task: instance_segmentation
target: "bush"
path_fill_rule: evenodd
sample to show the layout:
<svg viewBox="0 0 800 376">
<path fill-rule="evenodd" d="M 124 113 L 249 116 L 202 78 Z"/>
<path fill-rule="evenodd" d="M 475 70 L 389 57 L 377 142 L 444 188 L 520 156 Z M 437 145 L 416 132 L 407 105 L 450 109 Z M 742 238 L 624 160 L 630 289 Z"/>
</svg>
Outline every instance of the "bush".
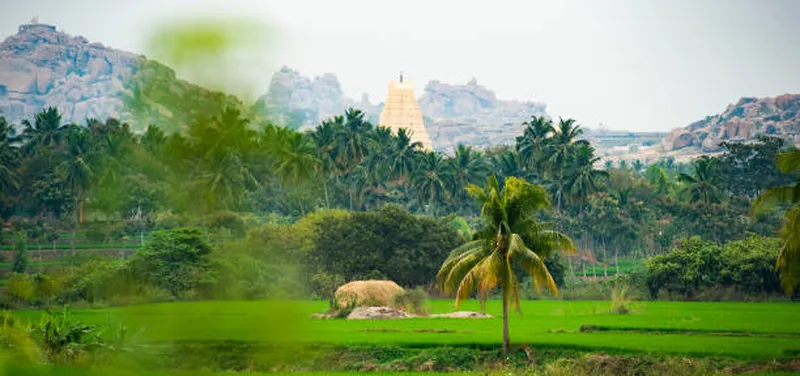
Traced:
<svg viewBox="0 0 800 376">
<path fill-rule="evenodd" d="M 418 315 L 428 315 L 428 293 L 422 288 L 417 286 L 417 288 L 405 291 L 394 296 L 392 307 L 398 309 Z"/>
<path fill-rule="evenodd" d="M 448 222 L 439 219 L 412 215 L 404 209 L 394 206 L 386 206 L 376 211 L 353 213 L 346 217 L 328 217 L 321 220 L 316 227 L 313 246 L 306 257 L 306 263 L 312 272 L 325 271 L 343 276 L 347 280 L 356 280 L 370 277 L 383 276 L 403 286 L 417 286 L 429 283 L 450 251 L 461 244 L 461 238 Z"/>
<path fill-rule="evenodd" d="M 214 230 L 226 230 L 235 235 L 240 236 L 244 236 L 246 231 L 246 225 L 244 219 L 239 214 L 228 211 L 221 211 L 213 214 L 207 219 L 208 227 Z"/>
<path fill-rule="evenodd" d="M 94 221 L 81 224 L 81 227 L 87 240 L 93 243 L 105 243 L 110 241 L 115 238 L 121 238 L 124 234 L 124 227 L 126 225 L 122 222 L 110 222 Z"/>
<path fill-rule="evenodd" d="M 81 363 L 94 350 L 105 347 L 105 342 L 98 327 L 73 320 L 68 306 L 60 313 L 55 314 L 50 312 L 43 316 L 41 323 L 34 326 L 32 331 L 47 360 L 52 363 L 63 364 Z"/>
<path fill-rule="evenodd" d="M 627 291 L 626 287 L 615 286 L 611 294 L 611 307 L 610 312 L 613 314 L 628 314 L 632 312 L 630 305 L 631 300 L 627 295 Z"/>
<path fill-rule="evenodd" d="M 28 255 L 27 244 L 28 236 L 23 233 L 17 233 L 14 237 L 14 246 L 16 249 L 14 253 L 14 262 L 11 266 L 11 273 L 24 273 L 28 268 Z"/>
<path fill-rule="evenodd" d="M 25 304 L 31 301 L 34 296 L 35 290 L 35 284 L 27 274 L 13 273 L 6 282 L 6 289 L 5 294 L 11 299 L 13 303 L 20 304 Z"/>
<path fill-rule="evenodd" d="M 752 236 L 744 240 L 731 242 L 721 246 L 710 242 L 706 242 L 697 237 L 682 240 L 677 248 L 670 252 L 647 260 L 647 284 L 651 297 L 667 296 L 671 298 L 688 299 L 707 298 L 711 296 L 736 296 L 740 297 L 776 293 L 781 291 L 778 276 L 773 268 L 780 248 L 780 240 L 776 238 Z M 724 294 L 714 294 L 709 291 L 728 291 Z"/>
<path fill-rule="evenodd" d="M 143 246 L 130 260 L 131 274 L 147 284 L 168 291 L 176 298 L 181 298 L 204 285 L 213 283 L 213 277 L 210 273 L 209 255 L 211 251 L 211 247 L 208 243 L 205 235 L 201 230 L 193 228 L 180 228 L 182 229 L 166 230 L 153 232 Z"/>
<path fill-rule="evenodd" d="M 40 357 L 39 349 L 29 334 L 29 328 L 23 325 L 8 311 L 2 311 L 0 314 L 0 353 L 11 353 L 14 360 L 23 360 L 30 363 L 38 361 Z"/>
</svg>

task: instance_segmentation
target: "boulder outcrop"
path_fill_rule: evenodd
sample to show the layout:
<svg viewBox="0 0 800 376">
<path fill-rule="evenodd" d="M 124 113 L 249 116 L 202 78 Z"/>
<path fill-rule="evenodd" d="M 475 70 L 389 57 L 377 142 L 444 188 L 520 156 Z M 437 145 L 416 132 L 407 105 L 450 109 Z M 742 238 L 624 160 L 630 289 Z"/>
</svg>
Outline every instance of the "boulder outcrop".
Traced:
<svg viewBox="0 0 800 376">
<path fill-rule="evenodd" d="M 725 141 L 741 140 L 746 141 L 754 138 L 759 134 L 780 136 L 796 142 L 800 133 L 800 94 L 787 94 L 776 97 L 760 98 L 747 97 L 742 98 L 736 103 L 728 106 L 724 112 L 695 122 L 683 128 L 674 129 L 662 142 L 662 148 L 666 151 L 670 151 L 693 147 L 703 152 L 713 152 L 721 149 L 720 144 Z"/>
<path fill-rule="evenodd" d="M 29 119 L 46 107 L 58 108 L 64 122 L 84 123 L 87 118 L 99 118 L 116 117 L 133 123 L 134 128 L 142 129 L 149 124 L 157 124 L 168 130 L 174 130 L 186 123 L 199 113 L 225 105 L 240 106 L 234 97 L 213 92 L 178 79 L 172 69 L 142 56 L 93 43 L 80 36 L 73 36 L 57 30 L 55 26 L 35 23 L 20 26 L 18 33 L 5 39 L 0 45 L 0 114 L 16 124 L 25 119 Z"/>
</svg>

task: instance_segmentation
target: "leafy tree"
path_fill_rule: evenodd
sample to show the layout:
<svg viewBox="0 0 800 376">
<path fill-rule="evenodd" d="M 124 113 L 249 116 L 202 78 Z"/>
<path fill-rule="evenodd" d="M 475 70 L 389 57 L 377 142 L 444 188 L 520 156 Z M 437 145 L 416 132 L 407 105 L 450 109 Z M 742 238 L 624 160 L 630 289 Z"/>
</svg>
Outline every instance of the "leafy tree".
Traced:
<svg viewBox="0 0 800 376">
<path fill-rule="evenodd" d="M 521 179 L 511 177 L 507 179 L 502 190 L 496 177 L 491 175 L 484 190 L 474 185 L 469 186 L 469 194 L 482 204 L 481 213 L 486 225 L 477 232 L 473 240 L 454 250 L 442 265 L 437 275 L 440 288 L 448 294 L 456 293 L 456 307 L 461 300 L 469 298 L 473 291 L 477 288 L 479 297 L 483 302 L 490 292 L 499 285 L 501 290 L 503 309 L 503 351 L 508 354 L 510 343 L 508 329 L 508 305 L 512 298 L 519 311 L 519 280 L 512 266 L 517 266 L 531 275 L 534 284 L 537 288 L 543 284 L 556 294 L 557 287 L 543 260 L 559 249 L 574 250 L 571 239 L 562 233 L 546 229 L 535 218 L 536 212 L 549 207 L 546 191 Z"/>
<path fill-rule="evenodd" d="M 428 284 L 438 268 L 440 260 L 446 258 L 448 251 L 458 245 L 461 238 L 447 221 L 433 218 L 412 215 L 400 207 L 388 205 L 375 211 L 357 212 L 347 216 L 336 215 L 323 217 L 316 225 L 314 245 L 307 255 L 307 264 L 312 275 L 323 272 L 340 275 L 347 281 L 369 278 L 377 274 L 408 287 Z"/>
<path fill-rule="evenodd" d="M 719 291 L 729 288 L 741 293 L 759 294 L 776 292 L 780 289 L 778 277 L 772 266 L 780 247 L 778 239 L 753 236 L 744 240 L 727 243 L 723 246 L 702 240 L 698 237 L 686 238 L 671 252 L 653 257 L 647 261 L 647 284 L 653 297 L 657 297 L 660 292 L 666 292 L 673 297 L 690 299 L 710 292 Z"/>
<path fill-rule="evenodd" d="M 720 156 L 715 158 L 720 182 L 731 194 L 746 197 L 750 199 L 756 198 L 764 189 L 777 186 L 786 185 L 792 183 L 792 176 L 781 171 L 775 163 L 779 154 L 787 149 L 787 142 L 782 138 L 771 136 L 758 136 L 755 142 L 725 142 L 720 145 L 727 150 Z"/>
<path fill-rule="evenodd" d="M 184 296 L 191 291 L 200 288 L 209 276 L 209 256 L 212 247 L 207 242 L 205 234 L 200 229 L 186 228 L 180 229 L 158 231 L 151 233 L 147 241 L 131 260 L 134 275 L 140 275 L 142 279 L 153 286 L 158 287 L 170 292 L 174 297 L 179 298 Z"/>
</svg>

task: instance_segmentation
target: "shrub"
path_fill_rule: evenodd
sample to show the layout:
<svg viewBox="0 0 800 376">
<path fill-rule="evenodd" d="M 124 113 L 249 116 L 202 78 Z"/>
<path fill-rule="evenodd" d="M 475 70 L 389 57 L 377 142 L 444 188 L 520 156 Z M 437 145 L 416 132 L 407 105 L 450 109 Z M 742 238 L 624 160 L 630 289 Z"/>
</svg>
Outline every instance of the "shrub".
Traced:
<svg viewBox="0 0 800 376">
<path fill-rule="evenodd" d="M 23 232 L 17 232 L 14 237 L 15 252 L 12 267 L 12 273 L 25 273 L 27 269 L 28 262 L 27 253 L 27 242 L 28 236 Z"/>
<path fill-rule="evenodd" d="M 217 230 L 226 230 L 235 235 L 240 236 L 244 236 L 246 229 L 246 225 L 244 219 L 239 214 L 229 211 L 220 211 L 215 213 L 214 213 L 208 218 L 207 222 L 210 229 Z"/>
<path fill-rule="evenodd" d="M 651 297 L 665 296 L 687 299 L 694 299 L 701 297 L 769 294 L 781 291 L 778 276 L 774 268 L 780 246 L 780 239 L 757 236 L 752 236 L 746 239 L 727 243 L 723 246 L 704 241 L 697 237 L 682 240 L 674 251 L 647 260 L 647 284 Z M 728 291 L 724 294 L 708 293 L 715 290 Z"/>
<path fill-rule="evenodd" d="M 342 276 L 325 272 L 315 273 L 311 278 L 312 293 L 320 298 L 328 300 L 331 311 L 336 306 L 335 297 L 335 293 L 337 288 L 346 282 Z"/>
<path fill-rule="evenodd" d="M 630 305 L 631 300 L 627 295 L 627 290 L 625 287 L 615 286 L 611 294 L 611 307 L 610 312 L 613 314 L 628 314 L 632 312 Z"/>
<path fill-rule="evenodd" d="M 405 290 L 401 293 L 399 293 L 393 297 L 392 307 L 398 309 L 404 310 L 417 315 L 428 315 L 428 294 L 423 288 L 418 287 L 410 290 Z"/>
<path fill-rule="evenodd" d="M 211 277 L 209 258 L 211 247 L 208 243 L 205 235 L 201 230 L 192 228 L 180 228 L 182 229 L 166 230 L 153 232 L 148 240 L 143 246 L 130 260 L 131 273 L 145 283 L 168 291 L 176 298 L 184 297 L 192 291 L 209 282 L 206 278 Z"/>
<path fill-rule="evenodd" d="M 39 350 L 36 344 L 30 336 L 28 327 L 24 326 L 8 311 L 2 311 L 0 314 L 0 352 L 7 352 L 12 354 L 14 360 L 23 360 L 27 362 L 34 362 L 38 360 L 40 356 Z"/>
<path fill-rule="evenodd" d="M 34 296 L 35 290 L 35 285 L 29 276 L 25 274 L 13 273 L 7 281 L 5 294 L 15 303 L 20 304 L 28 303 Z"/>
<path fill-rule="evenodd" d="M 52 363 L 63 364 L 80 363 L 94 350 L 104 347 L 105 343 L 98 327 L 94 325 L 87 325 L 80 321 L 73 320 L 68 306 L 60 313 L 47 312 L 42 318 L 40 324 L 33 326 L 32 331 L 47 360 Z"/>
</svg>

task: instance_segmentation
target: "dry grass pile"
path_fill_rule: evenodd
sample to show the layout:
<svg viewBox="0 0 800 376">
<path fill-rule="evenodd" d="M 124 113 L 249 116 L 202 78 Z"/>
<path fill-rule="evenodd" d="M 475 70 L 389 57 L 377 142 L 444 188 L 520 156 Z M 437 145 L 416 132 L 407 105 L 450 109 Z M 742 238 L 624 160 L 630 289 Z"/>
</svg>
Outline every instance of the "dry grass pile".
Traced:
<svg viewBox="0 0 800 376">
<path fill-rule="evenodd" d="M 404 289 L 394 282 L 386 280 L 367 280 L 365 281 L 353 281 L 339 287 L 335 293 L 336 306 L 340 308 L 364 306 L 390 306 L 396 296 L 404 293 Z"/>
</svg>

